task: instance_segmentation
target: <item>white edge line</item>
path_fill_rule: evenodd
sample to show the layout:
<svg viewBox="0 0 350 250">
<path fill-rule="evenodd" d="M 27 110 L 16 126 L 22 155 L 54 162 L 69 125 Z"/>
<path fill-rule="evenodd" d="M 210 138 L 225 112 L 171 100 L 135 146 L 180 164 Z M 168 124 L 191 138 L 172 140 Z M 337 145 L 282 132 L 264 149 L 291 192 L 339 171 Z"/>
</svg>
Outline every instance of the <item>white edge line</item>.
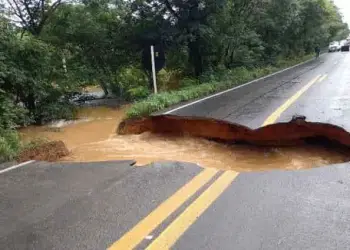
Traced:
<svg viewBox="0 0 350 250">
<path fill-rule="evenodd" d="M 31 163 L 35 162 L 35 160 L 29 160 L 31 161 L 24 162 L 17 165 L 12 166 L 8 168 L 1 170 L 0 169 L 0 174 L 7 172 L 20 167 L 27 165 Z"/>
<path fill-rule="evenodd" d="M 307 63 L 315 59 L 313 58 L 298 64 L 282 70 L 276 72 L 266 76 L 256 79 L 238 86 L 232 88 L 203 98 L 189 103 L 173 109 L 166 112 L 163 114 L 168 114 L 172 113 L 176 111 L 195 104 L 202 102 L 206 100 L 223 94 L 240 88 L 248 85 L 265 79 L 281 73 L 283 72 L 294 68 Z"/>
</svg>

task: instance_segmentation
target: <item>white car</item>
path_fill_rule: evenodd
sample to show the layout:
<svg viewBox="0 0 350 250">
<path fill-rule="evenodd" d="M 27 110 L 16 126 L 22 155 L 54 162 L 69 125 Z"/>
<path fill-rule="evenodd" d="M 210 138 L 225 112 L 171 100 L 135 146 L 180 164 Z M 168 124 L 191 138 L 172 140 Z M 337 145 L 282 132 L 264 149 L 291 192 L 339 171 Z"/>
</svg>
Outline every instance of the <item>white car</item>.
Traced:
<svg viewBox="0 0 350 250">
<path fill-rule="evenodd" d="M 341 47 L 340 43 L 338 41 L 334 41 L 330 43 L 328 49 L 329 53 L 330 52 L 340 51 Z"/>
</svg>

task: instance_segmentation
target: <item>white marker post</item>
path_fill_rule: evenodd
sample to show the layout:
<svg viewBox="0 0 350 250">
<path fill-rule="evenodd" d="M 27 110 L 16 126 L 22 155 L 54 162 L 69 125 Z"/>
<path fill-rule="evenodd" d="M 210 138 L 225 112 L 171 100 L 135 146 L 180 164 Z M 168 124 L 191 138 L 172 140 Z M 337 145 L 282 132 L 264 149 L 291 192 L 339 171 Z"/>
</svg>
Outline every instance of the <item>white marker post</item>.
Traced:
<svg viewBox="0 0 350 250">
<path fill-rule="evenodd" d="M 154 93 L 157 93 L 156 75 L 155 66 L 154 51 L 154 47 L 155 46 L 151 45 L 151 54 L 152 70 L 153 85 L 154 87 Z"/>
<path fill-rule="evenodd" d="M 67 73 L 66 61 L 65 57 L 62 58 L 62 62 L 63 68 L 65 73 Z"/>
</svg>

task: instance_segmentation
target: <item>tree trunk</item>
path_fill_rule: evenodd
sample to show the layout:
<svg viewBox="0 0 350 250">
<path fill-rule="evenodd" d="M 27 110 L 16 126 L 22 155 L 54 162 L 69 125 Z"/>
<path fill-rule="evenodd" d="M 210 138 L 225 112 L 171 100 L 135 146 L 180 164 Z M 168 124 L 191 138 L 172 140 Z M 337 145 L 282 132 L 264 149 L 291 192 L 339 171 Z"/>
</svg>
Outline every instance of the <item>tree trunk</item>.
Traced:
<svg viewBox="0 0 350 250">
<path fill-rule="evenodd" d="M 189 53 L 189 61 L 192 66 L 193 66 L 194 72 L 196 77 L 199 77 L 203 72 L 203 66 L 202 57 L 199 46 L 200 46 L 199 38 L 198 37 L 194 40 L 196 41 L 190 41 L 188 45 Z"/>
<path fill-rule="evenodd" d="M 31 113 L 35 111 L 36 107 L 35 102 L 35 98 L 34 93 L 29 93 L 26 99 L 27 99 L 26 102 L 26 106 L 27 108 Z"/>
</svg>

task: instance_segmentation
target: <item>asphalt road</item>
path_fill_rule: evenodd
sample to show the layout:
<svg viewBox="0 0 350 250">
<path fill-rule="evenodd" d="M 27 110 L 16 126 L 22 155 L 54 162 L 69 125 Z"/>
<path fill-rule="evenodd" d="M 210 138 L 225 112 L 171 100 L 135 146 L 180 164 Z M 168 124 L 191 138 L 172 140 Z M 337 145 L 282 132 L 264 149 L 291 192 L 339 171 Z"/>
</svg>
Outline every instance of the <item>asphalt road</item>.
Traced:
<svg viewBox="0 0 350 250">
<path fill-rule="evenodd" d="M 0 249 L 107 249 L 204 249 L 348 249 L 350 241 L 350 171 L 347 163 L 301 171 L 273 171 L 249 173 L 224 172 L 213 169 L 204 169 L 194 164 L 177 162 L 159 163 L 143 167 L 134 167 L 132 161 L 118 162 L 67 164 L 32 163 L 0 174 Z M 295 114 L 305 115 L 309 121 L 331 122 L 349 130 L 350 90 L 350 53 L 333 53 L 273 76 L 211 98 L 183 107 L 179 106 L 171 113 L 182 115 L 207 116 L 232 121 L 255 128 L 267 122 L 287 121 Z"/>
</svg>

